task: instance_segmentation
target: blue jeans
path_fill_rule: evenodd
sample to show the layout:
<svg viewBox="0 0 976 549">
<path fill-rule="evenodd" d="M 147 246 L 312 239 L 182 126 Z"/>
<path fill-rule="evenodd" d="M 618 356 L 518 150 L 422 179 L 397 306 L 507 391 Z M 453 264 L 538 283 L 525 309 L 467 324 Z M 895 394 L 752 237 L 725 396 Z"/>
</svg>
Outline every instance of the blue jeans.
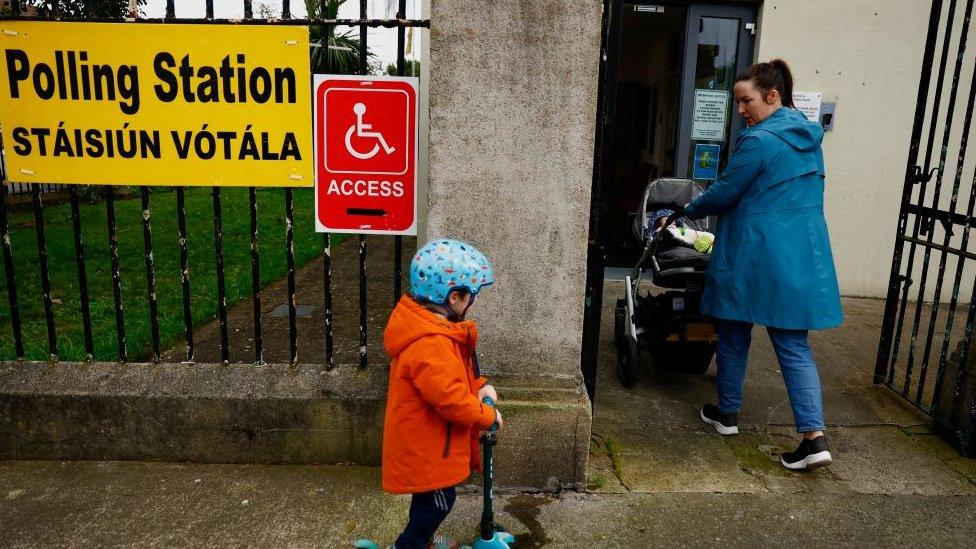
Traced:
<svg viewBox="0 0 976 549">
<path fill-rule="evenodd" d="M 404 531 L 398 538 L 394 545 L 396 549 L 427 549 L 429 540 L 433 537 L 441 523 L 448 515 L 456 500 L 456 489 L 452 487 L 423 493 L 413 494 L 409 512 L 409 519 Z"/>
<path fill-rule="evenodd" d="M 803 433 L 824 430 L 822 390 L 817 368 L 807 340 L 808 330 L 788 330 L 768 327 L 767 331 L 775 350 L 790 400 L 797 431 Z M 737 413 L 741 407 L 752 327 L 751 323 L 722 320 L 720 325 L 717 349 L 717 389 L 719 400 L 719 410 L 723 413 Z"/>
</svg>

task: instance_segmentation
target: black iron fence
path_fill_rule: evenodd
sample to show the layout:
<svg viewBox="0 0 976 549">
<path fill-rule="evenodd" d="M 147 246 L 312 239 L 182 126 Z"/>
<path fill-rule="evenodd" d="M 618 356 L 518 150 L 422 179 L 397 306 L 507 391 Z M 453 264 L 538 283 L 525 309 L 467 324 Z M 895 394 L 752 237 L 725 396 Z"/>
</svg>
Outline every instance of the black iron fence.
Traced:
<svg viewBox="0 0 976 549">
<path fill-rule="evenodd" d="M 62 192 L 69 190 L 69 185 L 59 184 L 38 184 L 16 183 L 8 183 L 8 194 L 13 196 L 22 195 L 30 195 L 33 191 L 34 187 L 36 186 L 39 192 L 43 194 Z"/>
<path fill-rule="evenodd" d="M 39 184 L 23 185 L 4 182 L 0 187 L 0 231 L 8 306 L 7 313 L 13 343 L 11 356 L 0 356 L 0 360 L 26 359 L 23 310 L 16 277 L 14 248 L 20 244 L 11 235 L 9 197 L 29 189 L 37 250 L 36 272 L 41 284 L 47 353 L 52 361 L 59 358 L 59 334 L 55 319 L 45 219 L 44 195 L 51 187 Z M 366 0 L 359 1 L 360 19 L 317 18 L 292 19 L 289 0 L 282 0 L 280 17 L 272 19 L 255 19 L 251 0 L 243 0 L 243 19 L 215 19 L 213 1 L 206 1 L 206 17 L 202 19 L 175 18 L 175 0 L 168 0 L 165 18 L 129 18 L 125 20 L 106 18 L 60 19 L 59 1 L 46 2 L 50 15 L 13 15 L 13 19 L 74 21 L 137 24 L 144 22 L 269 25 L 302 25 L 321 29 L 324 37 L 332 27 L 359 28 L 358 74 L 369 74 L 367 29 L 384 27 L 397 33 L 396 75 L 405 74 L 405 31 L 410 28 L 429 28 L 428 20 L 406 19 L 406 0 L 399 0 L 397 16 L 392 19 L 369 19 Z M 117 344 L 117 361 L 125 362 L 130 359 L 123 299 L 123 261 L 140 261 L 132 256 L 121 257 L 119 246 L 120 225 L 116 217 L 118 200 L 112 187 L 105 187 L 103 195 L 108 243 L 109 267 L 114 305 L 114 334 Z M 157 362 L 162 360 L 155 254 L 157 237 L 153 236 L 153 217 L 156 189 L 143 186 L 136 190 L 140 201 L 150 338 L 147 358 Z M 92 266 L 85 256 L 82 201 L 75 186 L 68 185 L 71 225 L 85 357 L 90 361 L 95 358 L 95 339 L 89 290 L 93 281 L 88 275 Z M 199 282 L 191 277 L 187 224 L 187 196 L 190 188 L 174 187 L 178 230 L 179 264 L 185 361 L 194 363 L 199 353 L 193 334 L 201 322 L 195 321 L 191 285 Z M 230 360 L 228 309 L 225 274 L 224 218 L 222 192 L 231 192 L 216 186 L 211 188 L 217 318 L 219 325 L 219 357 L 224 363 Z M 264 363 L 265 340 L 262 322 L 262 258 L 259 248 L 258 187 L 249 187 L 248 196 L 251 296 L 253 313 L 253 362 Z M 299 345 L 296 294 L 295 220 L 294 190 L 287 187 L 284 191 L 284 212 L 289 362 L 297 362 Z M 312 339 L 323 342 L 326 367 L 333 368 L 335 357 L 335 325 L 333 317 L 333 294 L 332 251 L 337 239 L 324 234 L 321 241 L 324 320 L 320 333 L 309 335 Z M 359 367 L 367 367 L 367 237 L 358 235 Z M 403 238 L 396 235 L 393 239 L 392 302 L 398 300 L 402 290 Z M 14 14 L 26 14 L 24 2 L 13 0 L 11 7 Z M 326 13 L 327 0 L 322 0 L 322 12 Z M 330 72 L 326 55 L 326 73 Z"/>
<path fill-rule="evenodd" d="M 976 98 L 976 69 L 971 22 L 974 0 L 934 0 L 929 20 L 920 83 L 875 374 L 875 383 L 890 387 L 915 406 L 933 416 L 936 427 L 968 454 L 976 454 L 976 350 L 972 350 L 976 310 L 976 261 L 976 250 L 970 250 L 970 233 L 976 226 L 976 165 L 967 156 Z"/>
</svg>

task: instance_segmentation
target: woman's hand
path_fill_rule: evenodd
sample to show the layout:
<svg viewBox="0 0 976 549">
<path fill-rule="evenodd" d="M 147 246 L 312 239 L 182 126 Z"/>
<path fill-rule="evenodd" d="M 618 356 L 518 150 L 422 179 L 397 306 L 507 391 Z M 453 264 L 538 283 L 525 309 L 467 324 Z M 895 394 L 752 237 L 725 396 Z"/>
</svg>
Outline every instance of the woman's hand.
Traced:
<svg viewBox="0 0 976 549">
<path fill-rule="evenodd" d="M 685 208 L 681 207 L 676 210 L 671 214 L 667 218 L 664 222 L 664 226 L 665 228 L 682 217 L 685 217 Z"/>
</svg>

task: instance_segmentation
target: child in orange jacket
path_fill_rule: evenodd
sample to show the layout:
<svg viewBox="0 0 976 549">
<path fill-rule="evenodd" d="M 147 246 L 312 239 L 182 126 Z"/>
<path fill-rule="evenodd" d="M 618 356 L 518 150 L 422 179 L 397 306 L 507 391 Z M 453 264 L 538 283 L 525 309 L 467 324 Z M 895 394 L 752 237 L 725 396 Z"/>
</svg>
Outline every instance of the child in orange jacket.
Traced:
<svg viewBox="0 0 976 549">
<path fill-rule="evenodd" d="M 384 333 L 384 345 L 392 360 L 385 417 L 382 465 L 382 486 L 387 492 L 412 494 L 408 523 L 394 545 L 398 549 L 458 547 L 456 543 L 435 533 L 450 511 L 456 498 L 455 487 L 469 477 L 472 469 L 479 470 L 478 434 L 496 422 L 502 426 L 501 413 L 481 401 L 486 396 L 497 402 L 496 390 L 480 375 L 476 356 L 477 328 L 475 322 L 464 318 L 480 290 L 494 282 L 493 271 L 486 257 L 471 245 L 456 240 L 436 240 L 418 250 L 411 263 L 409 295 L 403 296 L 392 313 Z"/>
</svg>

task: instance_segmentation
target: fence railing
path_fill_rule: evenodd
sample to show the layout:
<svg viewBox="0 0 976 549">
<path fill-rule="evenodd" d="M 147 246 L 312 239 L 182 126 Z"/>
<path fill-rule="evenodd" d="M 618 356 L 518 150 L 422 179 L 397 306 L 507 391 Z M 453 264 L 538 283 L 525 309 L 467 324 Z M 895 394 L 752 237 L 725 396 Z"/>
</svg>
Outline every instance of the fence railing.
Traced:
<svg viewBox="0 0 976 549">
<path fill-rule="evenodd" d="M 59 337 L 54 311 L 55 298 L 51 294 L 50 260 L 46 235 L 44 195 L 55 187 L 41 184 L 0 184 L 0 231 L 8 308 L 14 356 L 0 356 L 0 360 L 25 359 L 24 311 L 18 291 L 13 249 L 21 243 L 11 238 L 9 196 L 30 193 L 37 250 L 37 275 L 40 279 L 48 358 L 59 360 Z M 399 0 L 397 16 L 393 19 L 369 19 L 366 0 L 359 1 L 360 19 L 291 18 L 290 1 L 282 0 L 280 19 L 254 19 L 252 1 L 243 0 L 244 19 L 215 19 L 213 1 L 206 1 L 206 18 L 175 18 L 175 1 L 168 0 L 165 18 L 119 20 L 95 17 L 57 20 L 130 24 L 146 22 L 275 25 L 305 25 L 327 31 L 336 27 L 359 28 L 358 73 L 369 74 L 367 29 L 383 27 L 397 30 L 396 74 L 405 75 L 405 31 L 409 28 L 428 28 L 429 21 L 405 18 L 406 0 Z M 103 195 L 108 245 L 109 268 L 114 306 L 114 328 L 118 362 L 130 360 L 126 329 L 124 262 L 137 261 L 135 257 L 121 255 L 119 245 L 120 226 L 117 217 L 118 198 L 111 187 L 105 187 Z M 140 200 L 150 338 L 146 358 L 159 362 L 163 354 L 157 290 L 156 239 L 153 234 L 153 214 L 157 193 L 144 186 L 136 191 Z M 89 275 L 90 262 L 85 258 L 83 202 L 75 186 L 67 185 L 70 202 L 71 229 L 77 275 L 78 302 L 82 319 L 84 353 L 89 361 L 95 359 L 95 337 L 89 289 L 94 280 Z M 174 187 L 178 233 L 181 310 L 186 362 L 195 362 L 198 352 L 193 330 L 201 323 L 195 320 L 191 287 L 198 279 L 191 278 L 190 259 L 193 251 L 190 247 L 187 228 L 187 187 Z M 214 186 L 211 190 L 215 278 L 220 360 L 226 364 L 230 359 L 224 232 L 223 188 Z M 264 363 L 265 342 L 262 323 L 262 257 L 259 244 L 258 186 L 248 188 L 250 267 L 250 290 L 253 312 L 253 362 Z M 284 191 L 284 210 L 289 362 L 297 362 L 299 342 L 296 296 L 295 211 L 294 190 L 287 187 Z M 323 285 L 325 366 L 332 369 L 335 359 L 335 329 L 333 315 L 332 251 L 337 239 L 324 234 L 321 243 Z M 367 367 L 367 237 L 358 235 L 359 297 L 359 367 Z M 403 237 L 394 236 L 392 299 L 395 304 L 402 291 Z M 20 13 L 24 3 L 15 0 L 10 4 L 14 14 Z M 16 19 L 51 20 L 36 13 Z M 49 3 L 55 19 L 60 12 L 58 2 Z M 94 275 L 105 274 L 100 267 Z"/>
<path fill-rule="evenodd" d="M 976 264 L 970 241 L 971 230 L 976 226 L 976 169 L 967 153 L 976 110 L 976 80 L 972 80 L 974 58 L 972 21 L 974 2 L 932 1 L 904 185 L 874 379 L 876 384 L 888 386 L 909 402 L 933 417 L 935 426 L 966 453 L 976 456 L 976 362 L 973 355 L 973 334 L 976 323 Z"/>
<path fill-rule="evenodd" d="M 70 186 L 62 184 L 39 184 L 17 183 L 8 183 L 8 194 L 13 196 L 20 195 L 28 195 L 32 193 L 34 184 L 38 187 L 38 191 L 43 194 L 61 192 L 68 190 Z"/>
</svg>

